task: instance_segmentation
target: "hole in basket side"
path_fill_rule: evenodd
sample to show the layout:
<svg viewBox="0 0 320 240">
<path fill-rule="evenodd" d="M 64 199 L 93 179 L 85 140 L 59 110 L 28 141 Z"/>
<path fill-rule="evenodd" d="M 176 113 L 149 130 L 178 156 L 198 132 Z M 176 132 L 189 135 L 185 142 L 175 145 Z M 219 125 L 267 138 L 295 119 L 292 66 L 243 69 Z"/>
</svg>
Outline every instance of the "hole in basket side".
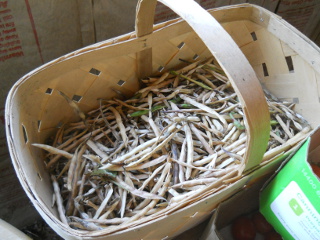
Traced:
<svg viewBox="0 0 320 240">
<path fill-rule="evenodd" d="M 26 129 L 24 125 L 22 125 L 23 136 L 24 138 L 25 143 L 29 142 L 28 141 L 28 138 Z"/>
<path fill-rule="evenodd" d="M 38 120 L 37 124 L 38 122 L 38 132 L 40 132 L 41 124 L 41 120 Z"/>
<path fill-rule="evenodd" d="M 187 60 L 180 58 L 179 57 L 179 61 L 189 64 L 191 64 L 191 62 Z"/>
<path fill-rule="evenodd" d="M 76 102 L 80 102 L 82 98 L 82 96 L 76 95 L 75 94 L 72 98 L 72 100 Z"/>
<path fill-rule="evenodd" d="M 185 44 L 185 42 L 182 42 L 177 46 L 180 50 Z"/>
<path fill-rule="evenodd" d="M 195 54 L 193 57 L 193 60 L 195 60 L 199 58 L 199 55 Z"/>
<path fill-rule="evenodd" d="M 296 104 L 300 103 L 299 102 L 299 98 L 296 97 L 292 99 L 292 102 Z"/>
<path fill-rule="evenodd" d="M 253 40 L 256 41 L 257 40 L 257 36 L 256 36 L 255 32 L 252 32 L 250 33 Z"/>
<path fill-rule="evenodd" d="M 263 71 L 265 77 L 269 76 L 269 75 L 266 63 L 262 63 Z"/>
<path fill-rule="evenodd" d="M 164 69 L 164 67 L 163 66 L 159 66 L 158 71 L 158 72 L 162 72 Z"/>
<path fill-rule="evenodd" d="M 102 72 L 94 68 L 91 68 L 89 72 L 90 73 L 94 75 L 95 75 L 99 76 L 100 74 Z"/>
<path fill-rule="evenodd" d="M 117 84 L 117 85 L 122 86 L 126 83 L 125 82 L 124 80 L 119 80 Z"/>
<path fill-rule="evenodd" d="M 61 128 L 63 124 L 63 122 L 59 122 L 56 126 L 56 128 Z"/>
<path fill-rule="evenodd" d="M 291 56 L 286 56 L 288 57 L 285 57 L 286 62 L 290 73 L 293 73 L 294 72 L 294 68 L 292 58 Z"/>
<path fill-rule="evenodd" d="M 42 177 L 41 177 L 40 173 L 37 173 L 37 175 L 40 180 L 41 181 L 42 181 Z"/>
<path fill-rule="evenodd" d="M 49 88 L 47 88 L 45 93 L 49 95 L 51 95 L 53 91 L 53 89 Z"/>
</svg>

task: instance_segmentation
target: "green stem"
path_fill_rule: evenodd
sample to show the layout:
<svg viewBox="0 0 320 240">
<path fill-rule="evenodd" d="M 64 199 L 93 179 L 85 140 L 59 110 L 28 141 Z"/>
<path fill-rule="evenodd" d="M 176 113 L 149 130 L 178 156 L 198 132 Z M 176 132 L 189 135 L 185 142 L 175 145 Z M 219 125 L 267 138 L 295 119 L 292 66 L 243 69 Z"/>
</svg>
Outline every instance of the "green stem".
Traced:
<svg viewBox="0 0 320 240">
<path fill-rule="evenodd" d="M 149 110 L 141 110 L 139 111 L 134 112 L 128 115 L 131 117 L 137 117 L 148 114 L 149 112 Z M 151 112 L 154 112 L 162 109 L 166 106 L 164 105 L 155 105 L 157 106 L 153 106 L 151 109 Z"/>
<path fill-rule="evenodd" d="M 174 71 L 170 71 L 170 73 L 176 76 L 178 76 L 178 75 L 183 78 L 192 82 L 200 86 L 205 89 L 209 90 L 213 90 L 212 88 L 201 82 L 199 82 L 182 74 L 178 74 L 178 73 Z"/>
<path fill-rule="evenodd" d="M 241 124 L 238 120 L 234 118 L 233 113 L 234 112 L 230 112 L 229 115 L 230 117 L 233 121 L 235 127 L 240 130 L 245 130 L 245 126 Z"/>
</svg>

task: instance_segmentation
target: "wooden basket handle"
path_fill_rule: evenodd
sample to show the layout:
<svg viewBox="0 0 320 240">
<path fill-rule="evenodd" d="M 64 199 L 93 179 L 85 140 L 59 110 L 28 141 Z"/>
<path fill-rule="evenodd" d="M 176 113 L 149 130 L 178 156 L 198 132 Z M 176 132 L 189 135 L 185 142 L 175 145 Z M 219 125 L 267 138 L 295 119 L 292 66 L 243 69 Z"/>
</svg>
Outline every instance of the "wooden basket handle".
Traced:
<svg viewBox="0 0 320 240">
<path fill-rule="evenodd" d="M 234 89 L 238 96 L 246 117 L 245 120 L 245 125 L 247 132 L 247 149 L 245 157 L 247 162 L 244 171 L 249 170 L 260 164 L 267 147 L 270 131 L 270 117 L 268 108 L 264 94 L 259 81 L 253 69 L 248 61 L 237 45 L 231 37 L 215 19 L 205 10 L 192 0 L 158 0 L 160 2 L 170 8 L 186 21 L 193 29 L 202 40 L 223 69 L 230 80 Z M 136 26 L 136 32 L 138 38 L 149 34 L 153 32 L 154 14 L 157 1 L 155 0 L 140 0 L 137 5 Z M 138 54 L 138 63 L 140 74 L 151 74 L 152 68 L 152 53 L 146 41 L 146 49 Z"/>
</svg>

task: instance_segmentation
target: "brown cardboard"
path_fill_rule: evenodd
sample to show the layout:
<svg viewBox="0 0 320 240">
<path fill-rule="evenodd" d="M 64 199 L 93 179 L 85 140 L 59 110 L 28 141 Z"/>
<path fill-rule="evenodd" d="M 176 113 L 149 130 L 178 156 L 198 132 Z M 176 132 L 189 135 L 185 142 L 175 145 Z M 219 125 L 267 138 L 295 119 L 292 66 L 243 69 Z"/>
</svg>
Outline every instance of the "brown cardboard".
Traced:
<svg viewBox="0 0 320 240">
<path fill-rule="evenodd" d="M 317 45 L 319 46 L 320 44 L 320 34 L 318 34 L 318 35 L 315 40 L 314 40 Z"/>
<path fill-rule="evenodd" d="M 5 143 L 4 121 L 3 114 L 4 104 L 6 96 L 10 88 L 21 76 L 44 63 L 83 46 L 81 33 L 80 20 L 80 16 L 78 10 L 78 4 L 76 0 L 69 1 L 57 0 L 56 1 L 48 0 L 40 1 L 31 0 L 27 1 L 0 1 L 0 70 L 1 74 L 0 103 L 0 157 L 8 155 L 7 147 Z M 85 44 L 90 42 L 84 41 Z"/>
<path fill-rule="evenodd" d="M 311 163 L 320 163 L 320 157 L 319 159 L 320 153 L 320 131 L 314 131 L 314 134 L 312 136 L 312 141 L 310 143 L 309 149 L 308 162 Z M 320 126 L 319 127 L 320 129 Z"/>
<path fill-rule="evenodd" d="M 40 218 L 39 214 L 37 213 L 29 199 L 28 199 L 19 182 L 17 178 L 11 162 L 10 158 L 5 158 L 0 161 L 0 174 L 1 178 L 0 185 L 0 219 L 1 219 L 12 224 L 16 227 L 21 228 L 28 225 L 32 224 L 35 220 L 39 220 Z"/>
<path fill-rule="evenodd" d="M 48 0 L 38 1 L 34 0 L 18 1 L 8 1 L 0 1 L 0 100 L 0 200 L 0 217 L 17 227 L 22 227 L 33 223 L 39 216 L 23 191 L 14 172 L 7 148 L 5 132 L 4 107 L 7 94 L 12 85 L 23 75 L 40 65 L 66 53 L 82 47 L 84 44 L 93 43 L 80 35 L 88 35 L 83 26 L 82 30 L 79 21 L 80 15 L 78 11 L 78 1 Z M 81 17 L 83 18 L 86 14 L 88 8 L 82 8 Z"/>
<path fill-rule="evenodd" d="M 320 2 L 316 0 L 302 0 L 298 1 L 294 0 L 280 0 L 276 13 L 281 16 L 287 21 L 294 26 L 300 31 L 308 36 L 312 36 L 314 34 L 319 33 L 320 29 L 319 28 L 320 16 L 319 11 L 320 13 Z M 312 37 L 315 38 L 315 36 Z"/>
<path fill-rule="evenodd" d="M 200 0 L 200 4 L 203 8 L 207 9 L 220 7 L 230 5 L 245 3 L 248 1 L 244 0 L 232 0 L 228 1 L 220 0 Z"/>
<path fill-rule="evenodd" d="M 124 1 L 120 1 L 108 0 L 109 1 L 101 0 L 93 0 L 92 8 L 94 20 L 95 40 L 97 42 L 104 40 L 130 32 L 134 30 L 134 22 L 137 0 Z"/>
<path fill-rule="evenodd" d="M 281 0 L 271 0 L 267 1 L 263 0 L 231 0 L 227 1 L 221 0 L 200 0 L 199 2 L 202 7 L 206 9 L 221 7 L 223 6 L 230 5 L 245 3 L 249 3 L 258 5 L 263 7 L 273 12 L 275 12 L 277 6 L 280 1 Z"/>
</svg>

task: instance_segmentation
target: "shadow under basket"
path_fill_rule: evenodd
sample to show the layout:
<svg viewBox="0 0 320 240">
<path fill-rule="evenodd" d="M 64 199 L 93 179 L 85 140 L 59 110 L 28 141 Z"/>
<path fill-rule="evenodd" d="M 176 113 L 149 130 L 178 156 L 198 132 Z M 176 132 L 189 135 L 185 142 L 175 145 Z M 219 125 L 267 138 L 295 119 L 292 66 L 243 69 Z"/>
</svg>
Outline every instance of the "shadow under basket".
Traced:
<svg viewBox="0 0 320 240">
<path fill-rule="evenodd" d="M 151 14 L 145 14 L 154 11 L 156 1 L 139 1 L 136 26 L 136 33 L 131 33 L 95 44 L 63 56 L 36 69 L 21 78 L 12 88 L 7 98 L 5 115 L 8 144 L 13 164 L 20 182 L 28 196 L 45 221 L 61 236 L 66 239 L 170 239 L 198 224 L 209 216 L 219 203 L 239 190 L 250 181 L 276 169 L 282 155 L 277 156 L 266 164 L 260 164 L 264 149 L 256 146 L 266 146 L 269 135 L 268 128 L 264 128 L 264 124 L 269 124 L 269 112 L 261 112 L 265 105 L 258 106 L 259 101 L 265 101 L 261 85 L 279 98 L 296 104 L 294 110 L 300 114 L 315 128 L 320 122 L 320 50 L 314 43 L 278 16 L 258 6 L 247 4 L 231 6 L 205 11 L 193 1 L 178 1 L 160 0 L 183 17 L 153 26 Z M 234 88 L 245 108 L 248 130 L 251 137 L 247 155 L 247 169 L 255 169 L 220 191 L 205 194 L 194 201 L 183 204 L 168 213 L 154 217 L 150 216 L 130 227 L 120 226 L 89 232 L 72 229 L 60 221 L 56 207 L 51 207 L 53 192 L 51 180 L 44 163 L 45 155 L 40 149 L 33 147 L 31 143 L 43 143 L 58 130 L 62 124 L 79 120 L 65 100 L 59 94 L 59 90 L 74 100 L 84 113 L 99 107 L 99 98 L 110 99 L 118 96 L 119 92 L 129 98 L 140 88 L 140 77 L 160 75 L 166 71 L 184 66 L 182 60 L 190 61 L 207 59 L 214 56 L 231 80 Z M 230 52 L 229 46 L 239 46 Z M 242 61 L 241 55 L 248 60 Z M 213 22 L 213 29 L 208 28 Z"/>
</svg>

